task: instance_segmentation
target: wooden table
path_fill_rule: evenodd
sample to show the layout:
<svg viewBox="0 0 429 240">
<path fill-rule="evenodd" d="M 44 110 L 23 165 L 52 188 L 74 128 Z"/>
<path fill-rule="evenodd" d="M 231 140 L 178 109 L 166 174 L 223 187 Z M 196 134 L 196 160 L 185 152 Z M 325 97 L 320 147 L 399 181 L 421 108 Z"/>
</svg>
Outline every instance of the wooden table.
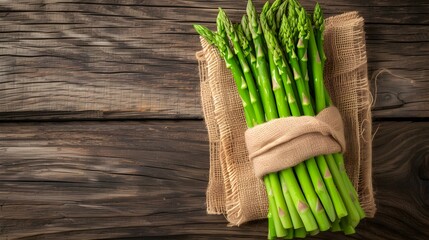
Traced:
<svg viewBox="0 0 429 240">
<path fill-rule="evenodd" d="M 213 28 L 218 6 L 222 6 L 235 20 L 244 12 L 246 1 L 136 0 L 63 1 L 47 0 L 2 0 L 0 6 L 0 239 L 201 239 L 266 238 L 266 222 L 257 222 L 238 228 L 228 228 L 223 216 L 208 216 L 205 212 L 205 192 L 208 176 L 208 142 L 200 105 L 198 72 L 195 52 L 200 49 L 197 35 L 192 28 L 192 23 L 203 23 Z M 429 239 L 429 17 L 429 6 L 426 0 L 326 0 L 321 2 L 327 16 L 357 9 L 365 19 L 370 76 L 380 69 L 387 68 L 372 85 L 377 87 L 373 126 L 376 131 L 374 142 L 374 181 L 378 210 L 376 218 L 363 221 L 357 229 L 358 234 L 347 237 L 328 233 L 318 235 L 315 239 Z M 309 10 L 315 1 L 302 1 Z"/>
</svg>

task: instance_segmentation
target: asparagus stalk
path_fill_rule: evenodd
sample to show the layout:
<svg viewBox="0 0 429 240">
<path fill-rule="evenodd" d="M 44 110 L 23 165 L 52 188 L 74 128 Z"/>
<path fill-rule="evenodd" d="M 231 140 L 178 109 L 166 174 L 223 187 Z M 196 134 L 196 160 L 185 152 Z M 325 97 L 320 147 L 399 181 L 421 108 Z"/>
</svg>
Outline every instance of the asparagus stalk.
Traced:
<svg viewBox="0 0 429 240">
<path fill-rule="evenodd" d="M 303 113 L 301 101 L 298 93 L 297 86 L 292 81 L 293 78 L 294 80 L 294 75 L 289 67 L 289 66 L 290 65 L 285 62 L 284 66 L 287 66 L 285 67 L 285 71 L 290 79 L 285 82 L 291 87 L 297 106 L 299 107 L 296 109 Z M 291 34 L 290 26 L 288 22 L 288 18 L 285 16 L 283 16 L 281 25 L 280 26 L 279 35 L 278 37 L 283 46 L 286 46 L 290 40 L 290 38 L 287 38 L 288 35 Z"/>
<path fill-rule="evenodd" d="M 280 220 L 278 211 L 275 199 L 275 196 L 274 196 L 271 182 L 268 176 L 264 176 L 264 182 L 265 184 L 269 202 L 269 212 L 271 212 L 275 231 L 277 237 L 282 237 L 286 236 L 286 231 L 283 227 L 281 220 Z"/>
<path fill-rule="evenodd" d="M 253 107 L 251 103 L 250 97 L 243 73 L 237 60 L 235 56 L 230 49 L 224 38 L 219 35 L 214 33 L 206 27 L 199 25 L 194 25 L 195 30 L 202 36 L 211 44 L 215 45 L 218 49 L 221 56 L 224 58 L 227 68 L 231 69 L 232 74 L 240 96 L 244 110 L 247 116 L 246 118 L 252 122 L 250 123 L 256 123 L 255 113 Z"/>
<path fill-rule="evenodd" d="M 241 20 L 241 24 L 240 22 L 243 31 L 248 41 L 252 41 L 252 36 L 250 31 L 248 18 L 247 15 L 243 15 L 242 19 Z"/>
<path fill-rule="evenodd" d="M 266 14 L 269 10 L 271 6 L 270 2 L 268 1 L 266 1 L 262 8 L 260 15 L 265 14 L 266 16 Z"/>
<path fill-rule="evenodd" d="M 245 108 L 244 110 L 244 114 L 246 123 L 248 128 L 250 128 L 254 126 L 254 123 L 251 116 L 251 112 L 250 114 Z"/>
<path fill-rule="evenodd" d="M 351 196 L 349 190 L 346 186 L 340 172 L 339 171 L 334 159 L 332 155 L 328 154 L 329 155 L 325 155 L 326 161 L 333 176 L 334 181 L 338 189 L 346 207 L 348 213 L 347 217 L 346 217 L 350 225 L 355 226 L 359 223 L 360 219 L 359 213 L 358 212 L 351 198 Z"/>
<path fill-rule="evenodd" d="M 216 20 L 217 34 L 223 39 L 225 43 L 229 46 L 229 41 L 226 31 L 225 27 L 222 23 L 221 25 L 221 19 L 219 14 L 218 13 Z"/>
<path fill-rule="evenodd" d="M 335 220 L 332 224 L 331 230 L 332 232 L 336 232 L 341 231 L 340 222 L 341 218 L 340 220 L 339 218 Z"/>
<path fill-rule="evenodd" d="M 305 81 L 305 84 L 307 91 L 308 96 L 310 94 L 309 89 L 309 77 L 307 67 L 308 58 L 307 55 L 308 41 L 310 33 L 309 32 L 309 28 L 307 18 L 306 12 L 305 11 L 302 7 L 300 13 L 299 11 L 298 24 L 298 32 L 299 30 L 298 37 L 297 50 L 301 72 Z"/>
<path fill-rule="evenodd" d="M 344 163 L 344 159 L 342 154 L 337 153 L 333 154 L 336 164 L 339 169 L 341 175 L 354 205 L 361 219 L 365 217 L 365 213 L 359 203 L 358 195 L 345 170 Z M 326 55 L 325 55 L 323 46 L 324 38 L 324 22 L 323 13 L 321 9 L 319 4 L 317 3 L 314 11 L 313 18 L 315 29 L 315 37 L 319 54 L 321 55 L 322 69 L 323 69 L 326 59 Z M 332 106 L 332 101 L 326 88 L 324 85 L 325 102 L 327 106 Z"/>
<path fill-rule="evenodd" d="M 296 229 L 303 228 L 304 226 L 302 221 L 297 210 L 294 205 L 294 203 L 291 196 L 289 191 L 287 187 L 287 184 L 284 177 L 280 176 L 280 180 L 284 197 L 290 214 L 293 225 L 293 228 Z"/>
<path fill-rule="evenodd" d="M 275 76 L 278 77 L 279 74 L 274 61 L 274 58 L 278 59 L 280 53 L 274 50 L 277 46 L 276 39 L 274 35 L 270 29 L 263 13 L 261 15 L 261 25 L 263 29 L 265 37 L 267 41 L 268 49 L 270 60 L 270 65 Z M 296 169 L 297 175 L 300 180 L 301 186 L 309 202 L 311 207 L 315 209 L 321 206 L 313 190 L 304 164 L 300 164 L 294 168 Z M 295 114 L 299 114 L 299 109 L 297 103 L 294 99 L 293 94 L 289 94 L 288 102 L 291 109 Z M 310 229 L 314 227 L 312 225 L 314 221 L 313 216 L 303 216 L 303 220 L 306 227 Z M 291 175 L 293 174 L 290 170 L 285 170 L 281 173 Z M 283 108 L 280 103 L 282 102 L 286 102 L 283 97 L 278 104 L 279 109 Z M 326 218 L 325 224 L 321 226 L 324 227 L 329 228 L 329 223 Z M 319 209 L 319 218 L 323 217 L 323 209 Z M 301 211 L 302 215 L 307 214 L 307 215 L 312 214 L 305 211 Z M 302 198 L 296 203 L 298 204 L 302 203 Z M 287 70 L 283 70 L 282 73 L 285 74 Z M 297 206 L 298 209 L 303 206 Z M 290 84 L 288 86 L 290 89 Z M 316 220 L 318 217 L 316 215 Z"/>
<path fill-rule="evenodd" d="M 308 82 L 304 83 L 300 66 L 302 66 L 303 61 L 298 61 L 297 57 L 294 50 L 293 39 L 293 34 L 291 28 L 287 28 L 289 21 L 294 21 L 295 19 L 289 18 L 287 22 L 283 25 L 286 29 L 282 31 L 285 48 L 289 56 L 289 61 L 293 69 L 294 76 L 298 90 L 302 94 L 300 94 L 302 106 L 305 115 L 314 116 L 314 113 L 308 89 Z M 321 190 L 318 194 L 327 213 L 331 221 L 334 221 L 335 217 L 334 208 L 339 218 L 347 215 L 347 211 L 335 185 L 331 173 L 323 156 L 316 157 L 318 166 L 322 174 L 329 193 L 329 195 L 325 194 L 323 188 L 322 189 L 315 187 L 316 190 Z M 302 9 L 298 25 L 303 29 L 307 26 L 307 18 L 305 13 Z M 302 54 L 302 49 L 299 45 L 305 45 L 299 43 L 301 39 L 306 42 L 309 34 L 308 29 L 302 30 L 308 32 L 302 35 L 307 37 L 298 39 L 297 48 L 299 52 L 301 49 L 301 55 L 306 54 L 306 52 Z M 315 164 L 313 159 L 311 159 L 305 163 L 309 165 Z M 305 61 L 304 66 L 308 65 Z M 302 46 L 306 49 L 306 47 Z"/>
<path fill-rule="evenodd" d="M 297 18 L 298 20 L 298 15 L 296 9 L 297 6 L 291 1 L 291 2 L 288 7 L 288 13 L 287 17 L 289 25 L 288 31 L 290 32 L 290 37 L 292 42 L 297 42 L 298 34 L 298 23 Z"/>
<path fill-rule="evenodd" d="M 219 29 L 226 30 L 227 35 L 233 44 L 233 48 L 236 55 L 240 63 L 244 76 L 246 83 L 247 83 L 250 96 L 250 99 L 254 109 L 256 119 L 258 124 L 265 122 L 264 112 L 258 91 L 254 81 L 252 73 L 245 56 L 243 53 L 239 39 L 233 25 L 229 19 L 224 11 L 219 7 L 219 13 L 217 18 L 218 32 Z M 223 33 L 219 35 L 223 36 Z"/>
<path fill-rule="evenodd" d="M 269 71 L 269 67 L 265 59 L 265 55 L 263 47 L 264 46 L 262 38 L 262 30 L 259 24 L 257 15 L 256 10 L 251 0 L 249 0 L 246 9 L 249 21 L 249 27 L 252 37 L 256 54 L 257 62 L 257 69 L 260 79 L 260 86 L 259 90 L 264 108 L 265 113 L 268 121 L 274 119 L 278 117 L 277 110 L 271 86 Z"/>
<path fill-rule="evenodd" d="M 275 0 L 271 5 L 271 6 L 269 10 L 269 12 L 270 12 L 274 15 L 271 17 L 275 18 L 273 20 L 275 21 L 276 14 L 278 10 L 283 2 L 283 0 Z"/>
<path fill-rule="evenodd" d="M 315 27 L 315 30 L 310 29 L 310 38 L 313 60 L 313 67 L 321 68 L 316 72 L 322 81 L 315 83 L 316 101 L 318 105 L 318 111 L 324 108 L 326 103 L 332 104 L 332 102 L 329 96 L 324 93 L 328 93 L 323 83 L 323 68 L 326 57 L 323 48 L 323 39 L 324 23 L 323 14 L 319 4 L 316 4 L 315 10 L 313 15 L 313 19 Z M 349 223 L 353 228 L 359 223 L 359 219 L 363 218 L 365 214 L 358 201 L 356 191 L 352 185 L 350 180 L 344 169 L 343 173 L 336 173 L 337 181 L 337 186 L 343 189 L 344 193 L 342 193 L 343 199 L 345 202 L 349 213 L 348 218 Z M 341 155 L 336 155 L 339 160 L 335 161 L 333 155 L 326 155 L 329 166 L 337 170 L 339 165 L 343 165 L 344 159 L 341 160 Z M 323 98 L 317 98 L 317 92 L 323 92 Z M 351 200 L 354 206 L 352 207 L 349 200 Z M 346 196 L 348 192 L 348 197 Z"/>
<path fill-rule="evenodd" d="M 356 190 L 353 185 L 346 171 L 344 161 L 343 155 L 340 153 L 335 153 L 333 154 L 332 154 L 338 166 L 340 173 L 347 188 L 357 211 L 361 219 L 365 217 L 365 213 L 359 202 L 359 197 Z"/>
<path fill-rule="evenodd" d="M 238 25 L 236 31 L 239 40 L 244 54 L 249 64 L 258 87 L 260 86 L 260 79 L 256 66 L 256 58 L 252 43 L 250 44 L 245 35 L 242 25 Z"/>
<path fill-rule="evenodd" d="M 294 229 L 292 228 L 287 230 L 287 234 L 284 239 L 293 239 L 294 237 Z"/>
<path fill-rule="evenodd" d="M 271 75 L 272 81 L 272 90 L 275 96 L 278 112 L 280 117 L 285 117 L 290 116 L 289 108 L 288 108 L 284 90 L 281 81 L 278 71 L 276 67 L 272 58 L 272 53 L 268 50 L 268 56 Z M 293 227 L 290 217 L 288 209 L 284 200 L 284 195 L 282 199 L 276 198 L 276 203 L 279 209 L 280 218 L 282 221 L 283 226 L 287 229 Z M 278 175 L 270 174 L 270 180 L 275 181 L 273 180 L 278 179 Z M 261 16 L 261 21 L 265 22 L 265 15 L 263 11 L 260 16 Z M 277 189 L 281 185 L 276 185 L 275 190 L 280 192 L 281 188 Z M 264 26 L 266 25 L 261 25 Z M 273 187 L 274 189 L 274 184 Z"/>
<path fill-rule="evenodd" d="M 256 123 L 253 108 L 250 102 L 250 98 L 246 82 L 245 84 L 244 76 L 240 68 L 237 60 L 235 56 L 229 48 L 224 39 L 221 35 L 214 33 L 205 27 L 200 25 L 194 25 L 194 27 L 198 33 L 206 39 L 210 43 L 215 45 L 218 49 L 221 55 L 225 60 L 227 67 L 231 69 L 235 81 L 237 86 L 238 92 L 242 100 L 248 126 L 251 127 Z M 271 187 L 272 185 L 268 176 L 264 177 L 264 182 L 266 186 L 269 199 L 270 212 L 272 213 L 274 224 L 276 227 L 276 236 L 281 237 L 285 236 L 286 233 L 283 227 L 279 218 L 276 203 L 274 199 L 274 193 Z"/>
<path fill-rule="evenodd" d="M 313 188 L 311 181 L 304 163 L 300 163 L 294 168 L 300 181 L 301 186 L 306 197 L 310 205 L 310 207 L 321 229 L 326 230 L 330 227 L 329 221 L 326 216 L 325 212 Z M 261 23 L 264 27 L 263 26 L 264 33 L 266 37 L 267 42 L 269 51 L 275 55 L 277 60 L 282 59 L 282 55 L 281 51 L 278 51 L 279 47 L 277 41 L 275 37 L 272 33 L 265 21 L 263 21 L 263 15 L 261 15 Z M 313 158 L 313 164 L 306 165 L 310 167 L 309 171 L 313 178 L 313 179 L 317 179 L 317 183 L 315 187 L 320 187 L 323 182 L 316 164 Z M 293 92 L 288 92 L 288 96 L 290 96 L 289 105 L 293 116 L 301 116 L 300 110 L 297 106 L 296 101 L 291 101 L 293 96 Z M 280 64 L 276 67 L 285 68 L 281 66 L 286 65 L 283 61 L 283 64 Z M 329 197 L 326 190 L 324 196 Z"/>
<path fill-rule="evenodd" d="M 322 61 L 322 65 L 323 67 L 326 60 L 326 57 L 323 46 L 324 38 L 323 34 L 325 26 L 324 24 L 324 20 L 323 13 L 320 7 L 319 3 L 316 3 L 313 15 L 313 20 L 315 31 L 315 36 L 316 42 L 321 60 Z"/>
<path fill-rule="evenodd" d="M 324 68 L 326 60 L 326 56 L 324 50 L 324 27 L 325 29 L 323 14 L 319 4 L 317 3 L 315 7 L 315 10 L 313 15 L 314 29 L 316 42 L 321 60 L 322 64 L 322 68 L 324 71 Z M 326 106 L 330 106 L 333 105 L 327 89 L 325 85 L 324 87 L 325 101 Z"/>
<path fill-rule="evenodd" d="M 254 47 L 251 41 L 252 41 L 252 37 L 250 32 L 249 25 L 247 18 L 247 15 L 244 15 L 240 24 L 241 28 L 237 28 L 242 30 L 242 33 L 239 29 L 237 32 L 243 51 L 251 67 L 253 74 L 254 78 L 255 77 L 258 88 L 260 88 L 261 84 L 260 77 L 258 73 L 257 66 L 256 68 L 257 62 L 256 55 Z"/>
<path fill-rule="evenodd" d="M 289 57 L 288 59 L 291 66 L 294 74 L 294 78 L 300 94 L 302 107 L 304 114 L 310 116 L 314 116 L 314 112 L 306 90 L 299 65 L 298 59 L 295 53 L 294 46 L 293 38 L 291 28 L 287 28 L 289 25 L 290 24 L 286 23 L 281 26 L 286 28 L 282 31 L 284 34 L 283 39 L 284 47 Z M 323 181 L 318 168 L 321 167 L 326 167 L 326 163 L 318 167 L 316 162 L 314 158 L 311 158 L 305 162 L 307 166 L 315 190 L 324 207 L 324 209 L 328 215 L 331 221 L 335 221 L 335 212 L 332 201 L 326 189 L 324 181 Z M 331 189 L 336 190 L 334 183 L 330 180 L 330 174 L 326 175 L 327 179 L 326 183 L 329 184 Z M 321 169 L 323 173 L 329 173 L 329 169 L 327 168 L 325 169 Z M 326 228 L 320 228 L 322 231 L 327 230 L 330 226 L 326 225 Z M 301 116 L 301 112 L 296 112 L 294 116 Z M 316 215 L 316 219 L 320 222 L 324 221 L 322 217 L 318 219 Z M 338 201 L 338 199 L 334 199 L 334 201 Z M 325 160 L 321 159 L 322 163 Z"/>
<path fill-rule="evenodd" d="M 350 235 L 355 233 L 355 231 L 354 227 L 349 224 L 346 220 L 347 219 L 342 219 L 340 222 L 340 224 L 341 228 L 346 235 Z"/>
<path fill-rule="evenodd" d="M 267 238 L 271 240 L 272 239 L 276 239 L 277 236 L 276 235 L 274 222 L 273 217 L 271 211 L 269 211 L 267 216 L 268 222 L 268 236 Z"/>
<path fill-rule="evenodd" d="M 280 27 L 283 16 L 286 14 L 288 5 L 288 1 L 283 1 L 283 2 L 279 7 L 276 14 L 276 26 L 279 28 Z"/>
<path fill-rule="evenodd" d="M 219 18 L 218 24 L 224 25 L 224 29 L 226 29 L 227 34 L 233 44 L 235 53 L 240 61 L 248 87 L 252 103 L 254 106 L 257 122 L 259 124 L 265 122 L 264 112 L 262 106 L 256 86 L 254 83 L 253 78 L 247 63 L 246 59 L 243 54 L 239 40 L 232 23 L 231 23 L 226 14 L 222 9 L 219 9 Z M 277 208 L 275 213 L 273 210 L 274 219 L 276 219 L 276 212 L 278 213 L 282 224 L 284 228 L 291 228 L 292 224 L 284 198 L 282 194 L 280 183 L 277 174 L 271 172 L 268 176 L 271 186 L 273 193 L 274 198 Z M 276 96 L 282 97 L 282 101 L 285 97 L 284 92 L 281 88 L 276 88 L 279 84 L 276 85 L 276 79 L 273 79 L 273 91 Z M 290 116 L 288 113 L 288 109 L 283 100 L 279 106 L 279 112 Z M 284 113 L 283 109 L 287 111 Z"/>
<path fill-rule="evenodd" d="M 321 230 L 317 229 L 308 233 L 312 236 L 318 235 L 317 234 L 321 232 L 319 231 Z"/>
<path fill-rule="evenodd" d="M 276 14 L 283 1 L 281 0 L 275 0 L 272 4 L 269 9 L 266 13 L 266 19 L 269 26 L 273 31 L 273 33 L 276 33 L 277 31 L 277 27 L 278 27 L 276 23 Z"/>
<path fill-rule="evenodd" d="M 307 233 L 304 228 L 299 228 L 301 229 L 296 229 L 295 232 L 294 237 L 297 238 L 305 238 L 307 234 Z"/>
<path fill-rule="evenodd" d="M 313 78 L 314 88 L 316 107 L 316 112 L 318 113 L 324 109 L 325 107 L 325 98 L 324 93 L 325 93 L 324 89 L 325 89 L 323 81 L 323 67 L 320 56 L 317 46 L 313 30 L 314 29 L 310 28 L 310 33 L 309 44 L 308 49 L 310 57 L 310 64 L 312 72 Z"/>
<path fill-rule="evenodd" d="M 316 159 L 317 165 L 318 165 L 326 185 L 334 207 L 335 212 L 337 217 L 340 218 L 344 217 L 348 215 L 348 213 L 343 200 L 335 184 L 334 180 L 332 176 L 331 171 L 324 156 L 317 156 Z M 331 215 L 330 220 L 333 221 L 335 220 L 335 216 L 333 219 Z"/>
<path fill-rule="evenodd" d="M 276 99 L 276 103 L 278 111 L 280 117 L 287 117 L 291 116 L 285 92 L 278 69 L 274 61 L 273 56 L 273 52 L 268 48 L 268 54 L 269 64 L 272 80 L 272 86 L 274 94 Z M 267 34 L 273 33 L 269 30 L 269 26 L 264 12 L 261 12 L 260 19 L 261 25 L 265 39 L 270 38 Z"/>
<path fill-rule="evenodd" d="M 300 216 L 306 231 L 312 231 L 318 228 L 316 221 L 310 209 L 306 199 L 303 194 L 299 186 L 299 184 L 295 176 L 292 168 L 288 168 L 280 172 L 280 176 L 285 179 L 284 180 L 289 191 L 295 207 L 297 210 Z"/>
<path fill-rule="evenodd" d="M 310 180 L 308 176 L 304 165 L 301 164 L 294 168 L 297 169 L 297 175 L 301 183 L 301 186 L 307 198 L 305 199 L 300 189 L 296 189 L 296 186 L 299 186 L 296 180 L 292 169 L 286 169 L 281 172 L 281 176 L 285 178 L 288 187 L 291 193 L 292 198 L 305 227 L 307 231 L 312 231 L 318 228 L 311 210 L 310 211 L 306 199 L 310 204 L 313 209 L 320 205 L 317 204 L 318 202 L 317 196 L 315 196 L 314 191 L 311 186 Z M 294 113 L 298 112 L 299 114 L 299 109 L 295 100 L 292 89 L 290 77 L 286 73 L 287 71 L 285 62 L 282 62 L 279 69 L 279 74 L 280 72 L 283 81 L 286 82 L 285 87 L 288 94 L 288 98 L 289 106 Z M 277 41 L 275 37 L 267 29 L 267 35 L 268 45 L 270 49 L 273 53 L 273 58 L 277 63 L 281 56 L 281 50 L 279 50 Z M 273 51 L 277 48 L 277 51 Z"/>
</svg>

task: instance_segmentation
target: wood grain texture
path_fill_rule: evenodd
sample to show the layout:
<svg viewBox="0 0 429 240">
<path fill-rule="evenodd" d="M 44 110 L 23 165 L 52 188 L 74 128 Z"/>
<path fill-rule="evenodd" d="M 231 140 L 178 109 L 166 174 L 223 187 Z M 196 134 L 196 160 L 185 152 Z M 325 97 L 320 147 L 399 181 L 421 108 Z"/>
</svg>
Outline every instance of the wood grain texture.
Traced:
<svg viewBox="0 0 429 240">
<path fill-rule="evenodd" d="M 192 23 L 201 23 L 213 27 L 218 5 L 224 7 L 234 20 L 244 13 L 246 1 L 220 1 L 172 0 L 128 1 L 106 0 L 101 1 L 5 0 L 0 2 L 0 120 L 87 119 L 176 118 L 201 118 L 197 64 L 194 54 L 199 48 L 198 39 L 192 28 Z M 321 2 L 327 16 L 355 10 L 360 11 L 366 21 L 367 42 L 370 76 L 378 69 L 389 68 L 393 74 L 382 74 L 377 82 L 378 90 L 374 116 L 379 118 L 394 117 L 429 117 L 428 73 L 429 37 L 429 7 L 426 0 L 369 0 L 326 0 Z M 302 1 L 308 10 L 316 1 Z"/>
<path fill-rule="evenodd" d="M 223 216 L 208 216 L 205 212 L 205 192 L 208 176 L 208 151 L 207 134 L 202 121 L 127 121 L 117 122 L 17 123 L 0 123 L 0 240 L 21 239 L 241 239 L 265 239 L 266 225 L 263 221 L 245 225 L 240 228 L 227 228 Z M 358 228 L 358 234 L 346 237 L 339 234 L 326 233 L 318 235 L 317 239 L 429 239 L 429 124 L 425 122 L 375 122 L 374 127 L 379 127 L 374 143 L 374 179 L 378 211 L 376 218 L 363 221 Z"/>
</svg>

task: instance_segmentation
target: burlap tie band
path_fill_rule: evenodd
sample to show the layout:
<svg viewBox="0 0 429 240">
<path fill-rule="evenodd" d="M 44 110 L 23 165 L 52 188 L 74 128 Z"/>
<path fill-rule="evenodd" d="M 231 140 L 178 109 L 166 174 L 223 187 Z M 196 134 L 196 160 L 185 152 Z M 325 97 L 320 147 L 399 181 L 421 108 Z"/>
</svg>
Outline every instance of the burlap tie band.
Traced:
<svg viewBox="0 0 429 240">
<path fill-rule="evenodd" d="M 255 176 L 262 179 L 266 174 L 280 171 L 287 168 L 292 167 L 312 157 L 333 153 L 344 152 L 346 147 L 343 122 L 340 113 L 336 107 L 330 107 L 321 111 L 316 117 L 308 116 L 280 118 L 270 121 L 247 130 L 245 134 L 246 144 L 249 154 L 249 158 L 253 163 Z"/>
</svg>

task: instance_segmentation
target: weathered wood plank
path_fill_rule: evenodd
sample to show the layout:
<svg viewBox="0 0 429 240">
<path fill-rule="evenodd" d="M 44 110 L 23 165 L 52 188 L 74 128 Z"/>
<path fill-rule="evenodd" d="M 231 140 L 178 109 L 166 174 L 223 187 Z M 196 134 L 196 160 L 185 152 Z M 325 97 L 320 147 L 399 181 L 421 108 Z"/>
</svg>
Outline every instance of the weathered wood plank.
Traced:
<svg viewBox="0 0 429 240">
<path fill-rule="evenodd" d="M 197 68 L 194 54 L 199 48 L 198 39 L 192 28 L 192 23 L 204 23 L 213 28 L 217 6 L 223 6 L 235 20 L 244 12 L 246 1 L 206 1 L 184 0 L 118 1 L 114 0 L 94 1 L 57 1 L 51 0 L 19 1 L 5 0 L 0 5 L 0 120 L 31 119 L 106 119 L 151 118 L 201 118 Z M 337 1 L 321 1 L 327 16 L 354 10 L 359 10 L 366 20 L 367 44 L 370 74 L 381 68 L 391 69 L 394 74 L 404 76 L 407 80 L 384 73 L 378 82 L 377 104 L 374 117 L 429 117 L 428 91 L 429 87 L 427 57 L 429 53 L 429 28 L 427 16 L 429 8 L 424 0 L 413 1 L 377 0 L 366 1 L 341 0 Z M 303 1 L 308 10 L 315 1 Z"/>
<path fill-rule="evenodd" d="M 265 238 L 266 224 L 262 222 L 247 224 L 240 228 L 227 228 L 223 216 L 208 216 L 205 212 L 205 191 L 208 175 L 208 151 L 206 131 L 202 121 L 152 121 L 136 122 L 115 122 L 15 123 L 0 123 L 0 240 L 21 239 L 107 239 L 152 237 L 156 239 L 199 239 Z M 378 212 L 375 219 L 365 220 L 358 228 L 358 234 L 349 237 L 328 233 L 318 235 L 317 239 L 429 239 L 429 213 L 429 122 L 375 122 L 374 127 L 379 127 L 374 143 L 374 178 Z"/>
</svg>

